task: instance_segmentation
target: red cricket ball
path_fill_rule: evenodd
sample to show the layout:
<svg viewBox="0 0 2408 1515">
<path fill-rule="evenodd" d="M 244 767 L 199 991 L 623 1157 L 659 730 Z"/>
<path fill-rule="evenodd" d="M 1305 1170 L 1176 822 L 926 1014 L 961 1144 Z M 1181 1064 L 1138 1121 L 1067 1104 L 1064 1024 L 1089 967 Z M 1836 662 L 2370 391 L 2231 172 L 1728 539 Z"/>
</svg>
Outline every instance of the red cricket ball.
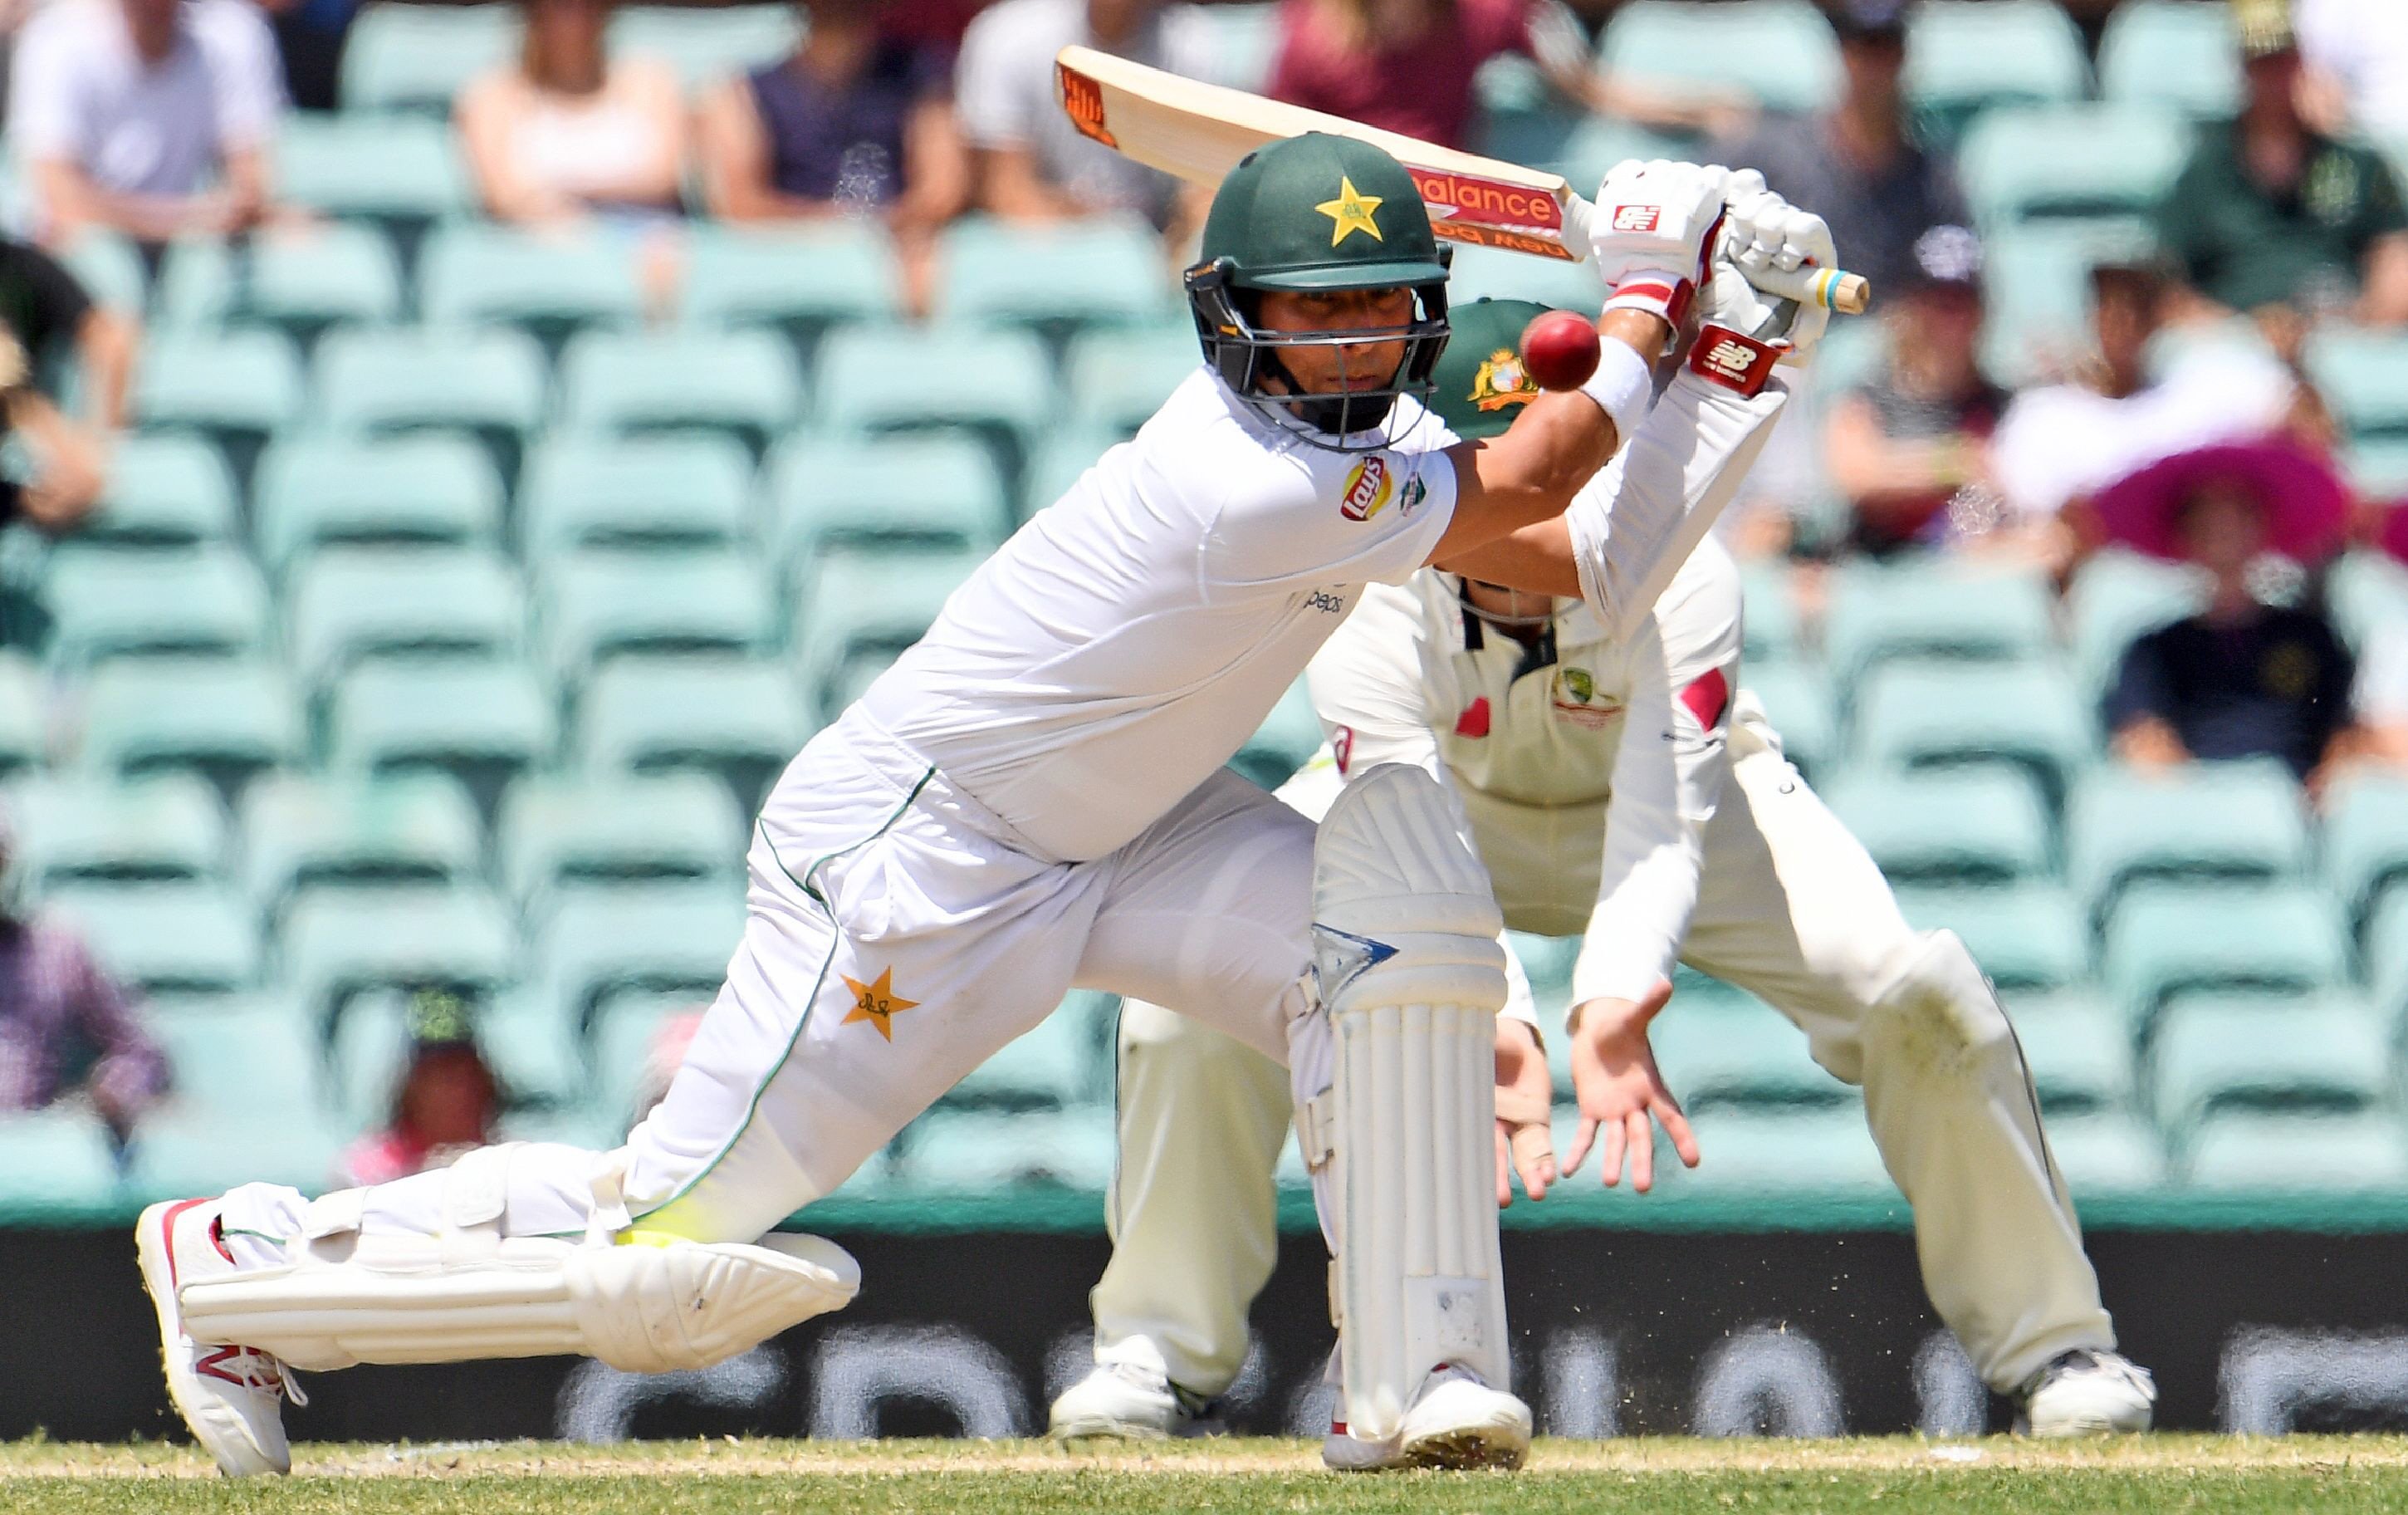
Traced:
<svg viewBox="0 0 2408 1515">
<path fill-rule="evenodd" d="M 1599 338 L 1593 322 L 1572 311 L 1555 310 L 1536 317 L 1524 330 L 1521 345 L 1526 373 L 1543 389 L 1552 391 L 1575 390 L 1595 373 L 1599 360 Z"/>
</svg>

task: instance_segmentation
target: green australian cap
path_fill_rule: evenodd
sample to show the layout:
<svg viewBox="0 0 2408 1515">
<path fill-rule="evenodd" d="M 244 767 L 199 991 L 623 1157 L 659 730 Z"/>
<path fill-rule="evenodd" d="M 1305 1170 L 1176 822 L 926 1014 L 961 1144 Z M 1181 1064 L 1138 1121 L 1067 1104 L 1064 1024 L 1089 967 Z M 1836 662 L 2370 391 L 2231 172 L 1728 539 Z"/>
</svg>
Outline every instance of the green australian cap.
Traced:
<svg viewBox="0 0 2408 1515">
<path fill-rule="evenodd" d="M 1541 390 L 1524 368 L 1520 350 L 1523 332 L 1531 322 L 1551 309 L 1527 300 L 1483 298 L 1450 308 L 1452 337 L 1433 373 L 1435 391 L 1428 407 L 1461 439 L 1476 440 L 1500 434 Z"/>
<path fill-rule="evenodd" d="M 1270 143 L 1248 155 L 1226 176 L 1215 195 L 1203 232 L 1201 252 L 1205 261 L 1229 260 L 1231 284 L 1239 288 L 1300 291 L 1367 289 L 1442 281 L 1447 275 L 1420 194 L 1403 166 L 1377 146 L 1346 137 L 1316 133 Z"/>
</svg>

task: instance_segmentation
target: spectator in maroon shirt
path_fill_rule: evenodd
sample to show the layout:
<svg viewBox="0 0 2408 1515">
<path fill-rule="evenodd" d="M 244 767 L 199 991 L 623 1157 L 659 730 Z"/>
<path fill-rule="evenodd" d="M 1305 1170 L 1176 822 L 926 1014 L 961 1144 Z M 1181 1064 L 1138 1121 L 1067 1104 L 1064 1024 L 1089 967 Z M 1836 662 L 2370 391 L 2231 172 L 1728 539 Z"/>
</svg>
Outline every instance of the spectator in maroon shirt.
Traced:
<svg viewBox="0 0 2408 1515">
<path fill-rule="evenodd" d="M 343 1154 L 336 1182 L 345 1187 L 371 1186 L 449 1165 L 467 1150 L 492 1143 L 505 1102 L 502 1086 L 477 1046 L 469 1006 L 453 993 L 425 989 L 413 997 L 409 1014 L 410 1049 L 386 1128 L 364 1135 Z"/>
</svg>

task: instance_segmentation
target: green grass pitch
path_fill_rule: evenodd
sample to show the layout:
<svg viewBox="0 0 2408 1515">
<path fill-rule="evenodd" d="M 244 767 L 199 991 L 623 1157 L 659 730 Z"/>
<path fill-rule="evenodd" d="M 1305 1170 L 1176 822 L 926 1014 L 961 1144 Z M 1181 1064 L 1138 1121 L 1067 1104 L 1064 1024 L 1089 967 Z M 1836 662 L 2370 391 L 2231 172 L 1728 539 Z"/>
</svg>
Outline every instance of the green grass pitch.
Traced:
<svg viewBox="0 0 2408 1515">
<path fill-rule="evenodd" d="M 225 1482 L 190 1448 L 22 1443 L 0 1448 L 0 1510 L 59 1515 L 173 1515 L 186 1511 L 407 1515 L 596 1512 L 617 1515 L 719 1515 L 723 1512 L 826 1511 L 853 1515 L 1020 1515 L 1034 1512 L 1269 1515 L 1375 1512 L 1407 1515 L 1723 1515 L 1729 1511 L 1981 1515 L 2408 1510 L 2408 1438 L 2299 1436 L 2276 1441 L 2166 1436 L 2063 1446 L 1999 1439 L 1940 1445 L 1904 1438 L 1802 1442 L 1657 1439 L 1541 1443 L 1523 1474 L 1335 1475 L 1320 1470 L 1316 1446 L 1296 1440 L 1228 1440 L 1084 1453 L 1037 1443 L 894 1442 L 831 1444 L 732 1439 L 587 1448 L 533 1442 L 462 1447 L 301 1447 L 293 1479 Z"/>
</svg>

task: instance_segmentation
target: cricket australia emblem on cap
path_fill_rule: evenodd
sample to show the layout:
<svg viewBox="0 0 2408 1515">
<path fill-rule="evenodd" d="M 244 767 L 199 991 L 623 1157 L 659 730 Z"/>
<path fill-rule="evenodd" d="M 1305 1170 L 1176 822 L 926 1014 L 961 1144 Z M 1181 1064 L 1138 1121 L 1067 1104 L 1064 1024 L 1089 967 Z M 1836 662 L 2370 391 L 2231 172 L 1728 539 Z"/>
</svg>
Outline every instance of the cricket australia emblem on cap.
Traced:
<svg viewBox="0 0 2408 1515">
<path fill-rule="evenodd" d="M 1539 392 L 1519 357 L 1512 349 L 1498 348 L 1482 362 L 1475 372 L 1470 397 L 1476 409 L 1483 411 L 1495 411 L 1510 406 L 1526 404 Z"/>
<path fill-rule="evenodd" d="M 1348 474 L 1340 501 L 1340 513 L 1349 520 L 1365 521 L 1375 515 L 1387 505 L 1394 486 L 1389 462 L 1383 455 L 1372 454 L 1358 461 Z"/>
</svg>

